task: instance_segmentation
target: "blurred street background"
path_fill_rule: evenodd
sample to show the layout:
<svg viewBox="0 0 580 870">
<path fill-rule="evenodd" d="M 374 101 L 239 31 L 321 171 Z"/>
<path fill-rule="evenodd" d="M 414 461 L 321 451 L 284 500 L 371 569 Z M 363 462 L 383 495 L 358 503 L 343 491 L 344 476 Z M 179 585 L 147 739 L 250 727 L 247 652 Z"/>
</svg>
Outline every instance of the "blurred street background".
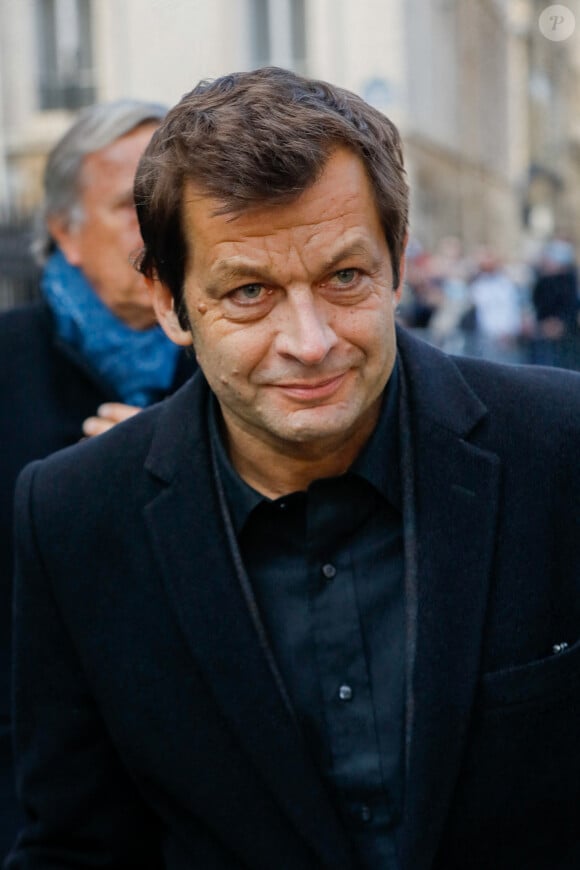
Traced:
<svg viewBox="0 0 580 870">
<path fill-rule="evenodd" d="M 553 5 L 535 0 L 0 0 L 0 311 L 37 297 L 39 280 L 29 248 L 31 222 L 40 197 L 42 173 L 47 152 L 83 106 L 126 96 L 173 104 L 200 79 L 273 63 L 347 87 L 390 116 L 402 131 L 413 201 L 406 286 L 399 312 L 399 320 L 446 350 L 515 362 L 531 362 L 580 369 L 577 257 L 580 251 L 580 10 L 578 0 Z"/>
</svg>

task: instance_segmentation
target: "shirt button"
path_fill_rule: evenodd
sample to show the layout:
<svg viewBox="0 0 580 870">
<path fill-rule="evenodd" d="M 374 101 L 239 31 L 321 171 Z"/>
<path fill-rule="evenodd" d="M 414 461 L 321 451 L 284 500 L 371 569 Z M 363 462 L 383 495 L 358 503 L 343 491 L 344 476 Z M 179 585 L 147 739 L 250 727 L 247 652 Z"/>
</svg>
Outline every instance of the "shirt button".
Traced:
<svg viewBox="0 0 580 870">
<path fill-rule="evenodd" d="M 371 807 L 363 803 L 359 810 L 359 817 L 361 822 L 365 823 L 369 823 L 372 819 L 373 816 Z"/>
<path fill-rule="evenodd" d="M 335 577 L 337 572 L 335 566 L 329 563 L 323 565 L 321 570 L 323 575 L 327 580 L 331 580 Z"/>
<path fill-rule="evenodd" d="M 350 701 L 353 696 L 353 691 L 350 685 L 345 684 L 340 686 L 338 693 L 339 699 L 343 701 Z"/>
</svg>

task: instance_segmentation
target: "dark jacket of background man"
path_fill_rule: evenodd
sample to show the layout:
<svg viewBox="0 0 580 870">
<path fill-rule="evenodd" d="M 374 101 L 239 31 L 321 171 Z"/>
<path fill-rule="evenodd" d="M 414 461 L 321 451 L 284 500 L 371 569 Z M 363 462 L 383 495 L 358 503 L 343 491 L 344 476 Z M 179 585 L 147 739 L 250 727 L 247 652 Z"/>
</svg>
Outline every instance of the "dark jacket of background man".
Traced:
<svg viewBox="0 0 580 870">
<path fill-rule="evenodd" d="M 82 436 L 82 424 L 103 402 L 122 401 L 75 352 L 59 341 L 54 332 L 50 310 L 43 302 L 0 316 L 0 489 L 0 698 L 0 854 L 7 851 L 16 831 L 16 802 L 13 780 L 11 733 L 9 722 L 9 697 L 11 617 L 11 582 L 13 555 L 12 532 L 12 505 L 15 481 L 19 472 L 27 463 L 78 442 Z M 192 362 L 182 354 L 176 370 L 172 392 L 191 374 Z"/>
<path fill-rule="evenodd" d="M 17 829 L 16 797 L 14 792 L 9 701 L 10 694 L 11 584 L 13 568 L 12 526 L 14 485 L 19 472 L 27 463 L 78 442 L 83 436 L 83 421 L 95 415 L 102 403 L 124 403 L 122 376 L 111 380 L 99 368 L 114 351 L 103 341 L 97 364 L 85 350 L 80 329 L 69 337 L 61 335 L 53 296 L 36 303 L 0 315 L 0 857 L 6 853 Z M 114 312 L 117 298 L 129 305 L 132 293 L 138 294 L 138 283 L 133 289 L 129 254 L 139 237 L 131 228 L 132 181 L 139 152 L 118 155 L 113 151 L 112 173 L 108 164 L 98 165 L 97 171 L 109 173 L 107 191 L 99 190 L 100 176 L 94 172 L 78 192 L 78 178 L 82 178 L 87 159 L 103 153 L 135 132 L 146 141 L 166 111 L 162 106 L 130 100 L 98 105 L 86 110 L 54 148 L 48 164 L 46 184 L 47 196 L 37 244 L 48 264 L 58 262 L 58 289 L 70 292 L 65 304 L 71 305 L 70 325 L 78 312 L 71 306 L 79 302 L 79 293 L 95 293 L 94 308 L 84 312 L 89 325 L 96 313 L 117 332 L 116 340 L 122 342 L 124 334 L 139 339 Z M 118 226 L 110 224 L 114 238 L 108 241 L 90 209 L 91 201 L 79 224 L 86 250 L 67 261 L 63 259 L 51 231 L 75 238 L 76 222 L 65 220 L 92 191 L 94 186 L 97 207 L 107 215 L 123 215 Z M 147 404 L 163 398 L 183 383 L 194 367 L 193 357 L 175 356 L 169 342 L 167 348 L 175 367 L 165 387 L 153 386 L 147 394 Z M 102 278 L 106 307 L 95 298 Z M 115 264 L 120 257 L 118 274 L 108 275 L 107 262 Z M 141 387 L 148 389 L 148 375 L 138 379 Z M 91 277 L 94 271 L 95 287 L 87 280 L 85 265 Z M 46 264 L 42 280 L 44 292 L 48 272 Z M 149 320 L 154 319 L 149 305 Z"/>
</svg>

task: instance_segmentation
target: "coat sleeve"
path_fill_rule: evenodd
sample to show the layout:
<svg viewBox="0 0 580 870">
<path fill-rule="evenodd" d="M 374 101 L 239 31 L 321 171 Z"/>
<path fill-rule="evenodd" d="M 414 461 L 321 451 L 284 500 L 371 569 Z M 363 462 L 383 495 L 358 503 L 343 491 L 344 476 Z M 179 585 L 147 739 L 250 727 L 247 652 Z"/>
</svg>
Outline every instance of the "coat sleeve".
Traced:
<svg viewBox="0 0 580 870">
<path fill-rule="evenodd" d="M 76 651 L 62 619 L 52 589 L 44 554 L 40 550 L 35 524 L 35 478 L 39 467 L 37 462 L 22 473 L 16 490 L 16 562 L 14 612 L 14 670 L 13 703 L 17 792 L 26 819 L 5 865 L 5 870 L 35 870 L 39 868 L 138 868 L 154 870 L 161 867 L 159 825 L 151 816 L 116 753 L 93 698 Z M 51 541 L 51 547 L 58 547 L 58 541 Z"/>
</svg>

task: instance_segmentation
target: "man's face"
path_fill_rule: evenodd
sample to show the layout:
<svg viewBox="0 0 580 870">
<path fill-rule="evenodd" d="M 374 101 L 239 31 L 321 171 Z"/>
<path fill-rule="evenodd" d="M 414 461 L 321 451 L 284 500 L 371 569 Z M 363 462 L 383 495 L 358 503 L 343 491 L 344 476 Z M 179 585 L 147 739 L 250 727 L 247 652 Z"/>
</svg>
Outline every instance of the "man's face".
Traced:
<svg viewBox="0 0 580 870">
<path fill-rule="evenodd" d="M 345 148 L 333 152 L 320 179 L 291 204 L 257 206 L 238 215 L 214 213 L 220 203 L 190 186 L 184 193 L 184 226 L 190 255 L 185 277 L 185 300 L 198 361 L 221 406 L 228 433 L 234 445 L 250 438 L 296 456 L 315 442 L 329 450 L 339 449 L 376 421 L 382 393 L 392 370 L 395 356 L 394 307 L 399 294 L 393 292 L 391 262 L 371 187 L 361 161 Z"/>
<path fill-rule="evenodd" d="M 146 328 L 156 321 L 146 283 L 131 263 L 131 258 L 140 248 L 142 243 L 133 201 L 133 182 L 138 162 L 155 129 L 156 124 L 144 124 L 105 147 L 84 158 L 81 172 L 79 202 L 81 213 L 80 219 L 67 226 L 51 225 L 50 229 L 68 261 L 82 270 L 95 292 L 114 313 L 134 328 Z"/>
</svg>

